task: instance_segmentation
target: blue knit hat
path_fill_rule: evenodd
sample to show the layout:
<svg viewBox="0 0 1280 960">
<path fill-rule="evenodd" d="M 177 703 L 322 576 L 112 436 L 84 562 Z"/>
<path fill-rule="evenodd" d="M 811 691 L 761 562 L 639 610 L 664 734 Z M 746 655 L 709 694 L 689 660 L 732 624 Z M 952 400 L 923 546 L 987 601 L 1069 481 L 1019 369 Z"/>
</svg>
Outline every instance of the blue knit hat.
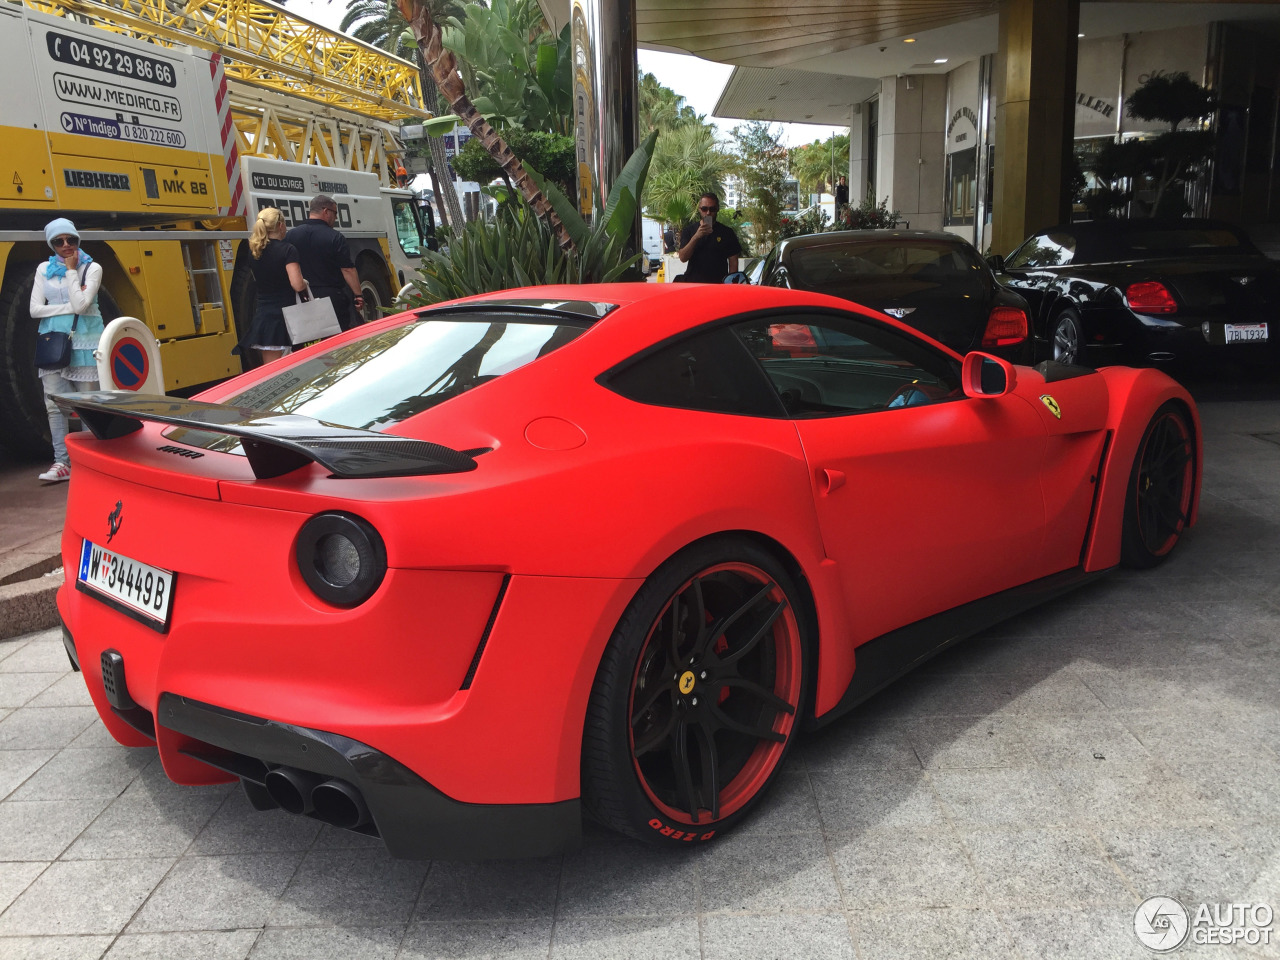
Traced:
<svg viewBox="0 0 1280 960">
<path fill-rule="evenodd" d="M 45 235 L 48 246 L 56 251 L 52 240 L 59 236 L 70 235 L 79 239 L 79 235 L 73 222 L 66 218 L 58 218 L 47 224 L 45 228 Z"/>
</svg>

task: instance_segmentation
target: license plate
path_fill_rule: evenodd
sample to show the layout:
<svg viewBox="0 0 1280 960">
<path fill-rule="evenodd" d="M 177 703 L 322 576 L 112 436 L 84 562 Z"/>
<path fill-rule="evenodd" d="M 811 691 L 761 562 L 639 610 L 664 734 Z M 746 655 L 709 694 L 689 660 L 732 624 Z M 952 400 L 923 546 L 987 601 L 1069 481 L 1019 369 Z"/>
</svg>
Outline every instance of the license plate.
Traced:
<svg viewBox="0 0 1280 960">
<path fill-rule="evenodd" d="M 83 542 L 76 587 L 157 630 L 164 631 L 167 627 L 172 604 L 174 573 L 127 557 L 85 539 Z"/>
<path fill-rule="evenodd" d="M 1268 325 L 1264 323 L 1257 323 L 1253 324 L 1224 324 L 1225 342 L 1229 344 L 1235 342 L 1255 342 L 1268 340 Z"/>
</svg>

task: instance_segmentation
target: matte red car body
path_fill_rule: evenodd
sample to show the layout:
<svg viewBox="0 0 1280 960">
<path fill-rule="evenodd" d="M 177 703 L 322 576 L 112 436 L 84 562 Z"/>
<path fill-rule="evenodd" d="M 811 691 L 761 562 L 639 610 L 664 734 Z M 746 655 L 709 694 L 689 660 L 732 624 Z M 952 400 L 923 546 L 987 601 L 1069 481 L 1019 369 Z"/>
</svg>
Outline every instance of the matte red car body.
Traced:
<svg viewBox="0 0 1280 960">
<path fill-rule="evenodd" d="M 244 458 L 216 453 L 190 460 L 165 454 L 158 423 L 116 440 L 69 437 L 73 469 L 63 545 L 67 582 L 57 595 L 99 713 L 120 743 L 150 743 L 113 713 L 103 696 L 98 656 L 109 647 L 125 655 L 132 698 L 153 713 L 165 691 L 246 714 L 343 734 L 394 757 L 456 801 L 493 804 L 546 803 L 578 797 L 584 714 L 602 652 L 629 601 L 652 571 L 688 544 L 727 531 L 745 531 L 793 562 L 812 596 L 817 655 L 812 716 L 835 709 L 854 675 L 860 643 L 972 599 L 1074 567 L 1100 571 L 1118 563 L 1126 482 L 1150 414 L 1168 399 L 1184 402 L 1199 434 L 1194 405 L 1183 389 L 1159 372 L 1116 367 L 1051 384 L 1024 366 L 1010 395 L 897 410 L 889 424 L 867 416 L 794 421 L 650 406 L 627 399 L 597 382 L 597 376 L 656 342 L 727 315 L 800 305 L 860 314 L 928 340 L 902 324 L 825 295 L 758 287 L 629 284 L 510 291 L 494 296 L 581 299 L 620 304 L 618 309 L 557 351 L 392 427 L 391 432 L 464 450 L 489 447 L 472 473 L 384 479 L 332 479 L 316 464 L 268 481 L 255 479 Z M 389 571 L 371 600 L 348 610 L 325 604 L 306 587 L 294 558 L 294 541 L 305 520 L 328 509 L 356 513 L 384 537 Z M 161 635 L 74 588 L 81 537 L 103 542 L 106 515 L 123 501 L 123 521 L 111 548 L 178 574 L 171 629 Z M 165 772 L 181 784 L 226 781 L 229 775 L 181 753 L 185 741 L 156 718 Z M 331 340 L 206 391 L 198 399 L 217 402 L 336 342 Z M 874 506 L 854 531 L 828 509 L 838 486 Z M 995 457 L 1009 477 L 1040 473 L 1040 484 L 1022 492 L 977 482 Z M 510 578 L 470 687 L 460 690 L 506 575 Z M 403 320 L 394 316 L 341 336 L 352 340 Z M 892 549 L 912 541 L 931 544 L 927 552 Z M 847 455 L 849 430 L 861 438 L 856 457 Z M 1061 416 L 1040 398 L 1052 394 Z"/>
</svg>

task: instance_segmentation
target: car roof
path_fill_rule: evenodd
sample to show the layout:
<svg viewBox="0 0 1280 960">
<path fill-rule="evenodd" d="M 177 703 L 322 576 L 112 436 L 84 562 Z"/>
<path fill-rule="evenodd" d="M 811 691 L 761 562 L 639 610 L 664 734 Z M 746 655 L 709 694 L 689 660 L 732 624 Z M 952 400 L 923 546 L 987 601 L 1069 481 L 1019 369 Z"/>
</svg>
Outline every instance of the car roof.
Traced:
<svg viewBox="0 0 1280 960">
<path fill-rule="evenodd" d="M 745 315 L 762 310 L 784 310 L 805 307 L 863 314 L 878 323 L 904 331 L 914 338 L 923 337 L 918 330 L 851 301 L 815 292 L 741 284 L 657 283 L 596 284 L 541 286 L 486 293 L 442 306 L 447 314 L 454 305 L 493 302 L 496 308 L 511 300 L 582 301 L 613 306 L 600 321 L 590 322 L 591 328 L 580 339 L 592 341 L 603 355 L 614 355 L 619 360 L 659 342 L 706 323 L 736 315 Z M 427 308 L 418 313 L 427 316 L 433 308 Z"/>
<path fill-rule="evenodd" d="M 780 242 L 779 247 L 789 249 L 828 245 L 851 241 L 877 241 L 886 242 L 919 240 L 940 241 L 964 244 L 968 245 L 968 241 L 956 234 L 944 231 L 866 229 L 864 230 L 841 230 L 791 237 Z"/>
<path fill-rule="evenodd" d="M 1074 237 L 1078 244 L 1074 263 L 1106 262 L 1113 259 L 1164 259 L 1178 255 L 1181 251 L 1155 251 L 1145 257 L 1123 245 L 1124 239 L 1133 234 L 1149 234 L 1162 231 L 1225 231 L 1240 240 L 1240 252 L 1260 254 L 1246 233 L 1236 225 L 1224 221 L 1201 218 L 1177 218 L 1169 219 L 1140 218 L 1130 220 L 1112 219 L 1072 222 L 1036 231 L 1022 242 L 1027 243 L 1035 237 L 1057 233 L 1065 233 Z"/>
</svg>

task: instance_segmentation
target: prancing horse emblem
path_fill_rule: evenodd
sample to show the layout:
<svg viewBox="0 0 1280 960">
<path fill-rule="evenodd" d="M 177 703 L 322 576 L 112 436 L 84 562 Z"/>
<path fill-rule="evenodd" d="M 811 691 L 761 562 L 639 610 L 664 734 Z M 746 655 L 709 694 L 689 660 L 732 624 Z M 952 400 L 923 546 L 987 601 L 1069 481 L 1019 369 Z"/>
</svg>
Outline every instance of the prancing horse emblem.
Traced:
<svg viewBox="0 0 1280 960">
<path fill-rule="evenodd" d="M 110 543 L 112 538 L 118 533 L 121 525 L 122 501 L 117 501 L 114 509 L 108 516 L 108 525 L 109 535 L 106 543 Z"/>
<path fill-rule="evenodd" d="M 1043 395 L 1039 398 L 1046 407 L 1057 419 L 1061 419 L 1061 410 L 1059 405 L 1055 399 L 1049 395 Z"/>
</svg>

